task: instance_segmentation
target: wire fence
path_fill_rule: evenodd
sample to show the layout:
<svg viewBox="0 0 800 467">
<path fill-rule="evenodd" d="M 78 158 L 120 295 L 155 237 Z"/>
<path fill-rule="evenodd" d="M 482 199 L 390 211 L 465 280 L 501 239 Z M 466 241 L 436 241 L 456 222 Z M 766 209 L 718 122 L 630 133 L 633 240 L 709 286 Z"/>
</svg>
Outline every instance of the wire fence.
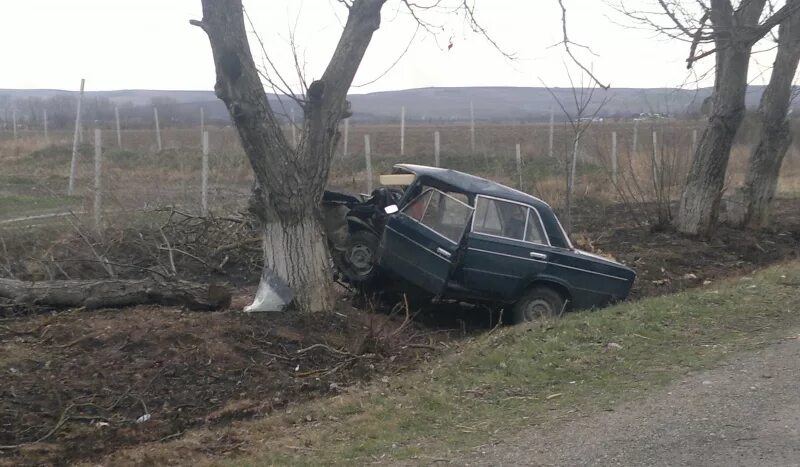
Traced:
<svg viewBox="0 0 800 467">
<path fill-rule="evenodd" d="M 83 128 L 82 142 L 77 146 L 73 193 L 68 195 L 73 135 L 71 131 L 49 131 L 46 137 L 42 128 L 0 132 L 0 222 L 33 216 L 48 216 L 71 212 L 94 217 L 98 205 L 106 222 L 119 222 L 115 214 L 170 206 L 194 213 L 224 214 L 244 209 L 252 183 L 252 174 L 233 127 L 207 126 L 201 131 L 200 127 L 124 130 L 102 129 L 99 152 L 95 150 L 94 128 Z M 393 164 L 403 162 L 446 167 L 485 176 L 535 194 L 556 207 L 562 207 L 575 134 L 567 124 L 532 124 L 452 123 L 437 125 L 406 123 L 372 125 L 347 123 L 332 164 L 330 187 L 360 193 L 377 184 L 377 176 L 390 170 Z M 649 121 L 595 122 L 581 138 L 577 158 L 575 196 L 599 198 L 613 203 L 626 196 L 636 202 L 675 201 L 704 124 L 698 120 L 655 120 Z M 727 185 L 729 190 L 741 183 L 751 148 L 755 143 L 755 132 L 746 125 L 740 133 L 731 155 Z M 792 145 L 784 164 L 778 191 L 783 196 L 800 197 L 800 159 L 796 145 Z M 208 132 L 205 185 L 202 131 Z M 288 141 L 298 137 L 299 129 L 285 128 Z M 369 140 L 369 162 L 366 154 L 365 135 Z"/>
</svg>

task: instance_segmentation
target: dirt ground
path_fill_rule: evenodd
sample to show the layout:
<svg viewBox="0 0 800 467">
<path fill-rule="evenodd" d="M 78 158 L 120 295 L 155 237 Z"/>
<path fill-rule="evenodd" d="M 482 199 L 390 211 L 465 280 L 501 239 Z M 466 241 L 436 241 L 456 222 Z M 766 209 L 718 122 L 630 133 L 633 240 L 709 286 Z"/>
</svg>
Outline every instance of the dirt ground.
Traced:
<svg viewBox="0 0 800 467">
<path fill-rule="evenodd" d="M 772 227 L 755 233 L 733 228 L 722 223 L 718 226 L 713 239 L 708 241 L 693 240 L 682 236 L 671 230 L 654 231 L 646 226 L 631 226 L 631 216 L 626 206 L 590 202 L 578 206 L 576 216 L 576 232 L 573 236 L 578 247 L 596 253 L 609 256 L 637 270 L 637 278 L 631 293 L 631 299 L 675 292 L 727 277 L 743 275 L 761 267 L 788 259 L 800 258 L 800 199 L 781 199 L 775 201 Z"/>
<path fill-rule="evenodd" d="M 292 403 L 343 391 L 379 375 L 393 374 L 432 358 L 436 344 L 449 340 L 447 333 L 432 333 L 413 322 L 405 322 L 405 315 L 371 314 L 357 311 L 343 303 L 338 312 L 306 318 L 288 314 L 245 314 L 238 312 L 198 313 L 160 307 L 140 307 L 118 311 L 73 311 L 0 321 L 0 373 L 4 384 L 0 385 L 0 465 L 68 464 L 97 458 L 124 446 L 179 437 L 187 430 L 200 425 L 219 425 L 272 412 Z M 236 440 L 221 440 L 205 447 L 211 455 L 236 449 Z"/>
<path fill-rule="evenodd" d="M 322 316 L 302 317 L 289 314 L 248 315 L 235 311 L 200 313 L 161 307 L 139 307 L 121 310 L 22 313 L 0 304 L 0 465 L 64 464 L 96 460 L 122 447 L 179 437 L 199 426 L 222 426 L 234 420 L 256 417 L 311 399 L 346 391 L 368 381 L 419 366 L 458 345 L 459 339 L 495 325 L 485 311 L 435 308 L 424 310 L 412 321 L 407 321 L 404 310 L 378 313 L 354 309 L 346 296 L 336 311 Z M 632 298 L 664 294 L 742 274 L 774 262 L 800 257 L 800 200 L 782 200 L 777 203 L 773 228 L 752 234 L 721 226 L 714 241 L 704 242 L 686 239 L 668 231 L 654 232 L 647 227 L 631 227 L 629 213 L 622 207 L 588 203 L 578 207 L 575 218 L 577 245 L 594 252 L 609 255 L 637 269 L 638 275 Z M 223 438 L 204 444 L 209 456 L 235 451 L 240 441 Z M 235 310 L 245 304 L 253 288 L 239 282 Z M 246 281 L 248 274 L 239 274 L 237 281 Z"/>
</svg>

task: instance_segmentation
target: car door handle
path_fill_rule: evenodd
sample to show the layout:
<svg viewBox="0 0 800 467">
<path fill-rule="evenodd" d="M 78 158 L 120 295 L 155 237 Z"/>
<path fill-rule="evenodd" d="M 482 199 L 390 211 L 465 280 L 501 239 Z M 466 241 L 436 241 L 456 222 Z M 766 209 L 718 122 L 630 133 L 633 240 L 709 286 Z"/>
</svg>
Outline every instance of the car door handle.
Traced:
<svg viewBox="0 0 800 467">
<path fill-rule="evenodd" d="M 444 249 L 440 247 L 437 247 L 436 252 L 440 255 L 444 257 L 449 259 L 452 256 L 451 253 Z"/>
<path fill-rule="evenodd" d="M 530 252 L 529 255 L 532 258 L 540 260 L 547 260 L 548 258 L 549 257 L 545 254 L 536 252 Z"/>
</svg>

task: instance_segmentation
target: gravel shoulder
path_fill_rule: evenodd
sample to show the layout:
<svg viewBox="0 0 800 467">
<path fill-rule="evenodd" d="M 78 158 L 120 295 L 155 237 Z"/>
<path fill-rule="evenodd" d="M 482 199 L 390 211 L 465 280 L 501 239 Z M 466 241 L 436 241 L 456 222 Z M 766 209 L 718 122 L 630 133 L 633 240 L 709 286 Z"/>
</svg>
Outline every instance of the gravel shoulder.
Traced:
<svg viewBox="0 0 800 467">
<path fill-rule="evenodd" d="M 796 328 L 779 341 L 769 343 L 757 351 L 744 353 L 727 360 L 717 368 L 692 374 L 653 394 L 618 406 L 612 411 L 558 422 L 558 428 L 539 427 L 524 431 L 465 462 L 474 465 L 581 465 L 760 466 L 781 466 L 800 465 L 800 331 Z"/>
</svg>

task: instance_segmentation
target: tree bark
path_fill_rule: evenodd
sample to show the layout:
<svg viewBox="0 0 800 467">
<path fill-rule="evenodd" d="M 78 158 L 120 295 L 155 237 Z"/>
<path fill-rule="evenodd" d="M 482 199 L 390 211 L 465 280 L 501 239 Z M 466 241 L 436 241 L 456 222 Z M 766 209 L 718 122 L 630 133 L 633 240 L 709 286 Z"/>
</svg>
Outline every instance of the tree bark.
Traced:
<svg viewBox="0 0 800 467">
<path fill-rule="evenodd" d="M 207 286 L 184 281 L 160 281 L 153 279 L 129 280 L 74 280 L 29 282 L 0 278 L 0 297 L 12 300 L 17 304 L 42 305 L 57 308 L 66 308 L 83 307 L 90 309 L 103 308 L 114 308 L 144 304 L 156 304 L 172 306 L 180 305 L 192 310 L 214 310 L 229 307 L 231 300 L 231 292 L 220 286 Z"/>
<path fill-rule="evenodd" d="M 792 85 L 800 60 L 800 14 L 794 14 L 780 24 L 778 36 L 778 47 L 770 80 L 762 96 L 758 112 L 760 124 L 760 133 L 759 142 L 752 152 L 749 160 L 744 184 L 735 197 L 742 204 L 734 205 L 728 215 L 728 220 L 738 226 L 745 228 L 758 228 L 767 226 L 769 218 L 769 208 L 776 192 L 779 173 L 785 155 L 792 141 L 791 129 L 787 117 L 792 98 Z M 788 4 L 800 4 L 800 0 L 789 0 Z"/>
<path fill-rule="evenodd" d="M 339 136 L 338 126 L 341 119 L 350 115 L 346 95 L 374 32 L 380 26 L 380 12 L 385 0 L 356 0 L 350 5 L 348 18 L 334 53 L 321 79 L 310 84 L 303 103 L 304 117 L 302 138 L 294 148 L 285 140 L 280 123 L 270 107 L 255 65 L 247 38 L 241 0 L 202 0 L 203 20 L 191 22 L 203 29 L 209 37 L 217 75 L 215 93 L 227 106 L 255 175 L 252 209 L 261 221 L 264 238 L 264 267 L 271 270 L 293 290 L 296 304 L 301 311 L 318 311 L 328 309 L 333 305 L 333 287 L 330 262 L 320 221 L 320 203 L 330 169 L 330 165 Z M 264 273 L 261 286 L 265 285 Z"/>
<path fill-rule="evenodd" d="M 712 0 L 710 16 L 714 34 L 716 65 L 712 108 L 708 121 L 695 153 L 681 198 L 675 224 L 678 231 L 690 235 L 706 236 L 711 233 L 718 219 L 719 209 L 731 146 L 736 133 L 744 117 L 748 69 L 752 46 L 755 42 L 752 31 L 756 28 L 766 0 L 753 0 L 734 11 L 729 0 Z"/>
</svg>

